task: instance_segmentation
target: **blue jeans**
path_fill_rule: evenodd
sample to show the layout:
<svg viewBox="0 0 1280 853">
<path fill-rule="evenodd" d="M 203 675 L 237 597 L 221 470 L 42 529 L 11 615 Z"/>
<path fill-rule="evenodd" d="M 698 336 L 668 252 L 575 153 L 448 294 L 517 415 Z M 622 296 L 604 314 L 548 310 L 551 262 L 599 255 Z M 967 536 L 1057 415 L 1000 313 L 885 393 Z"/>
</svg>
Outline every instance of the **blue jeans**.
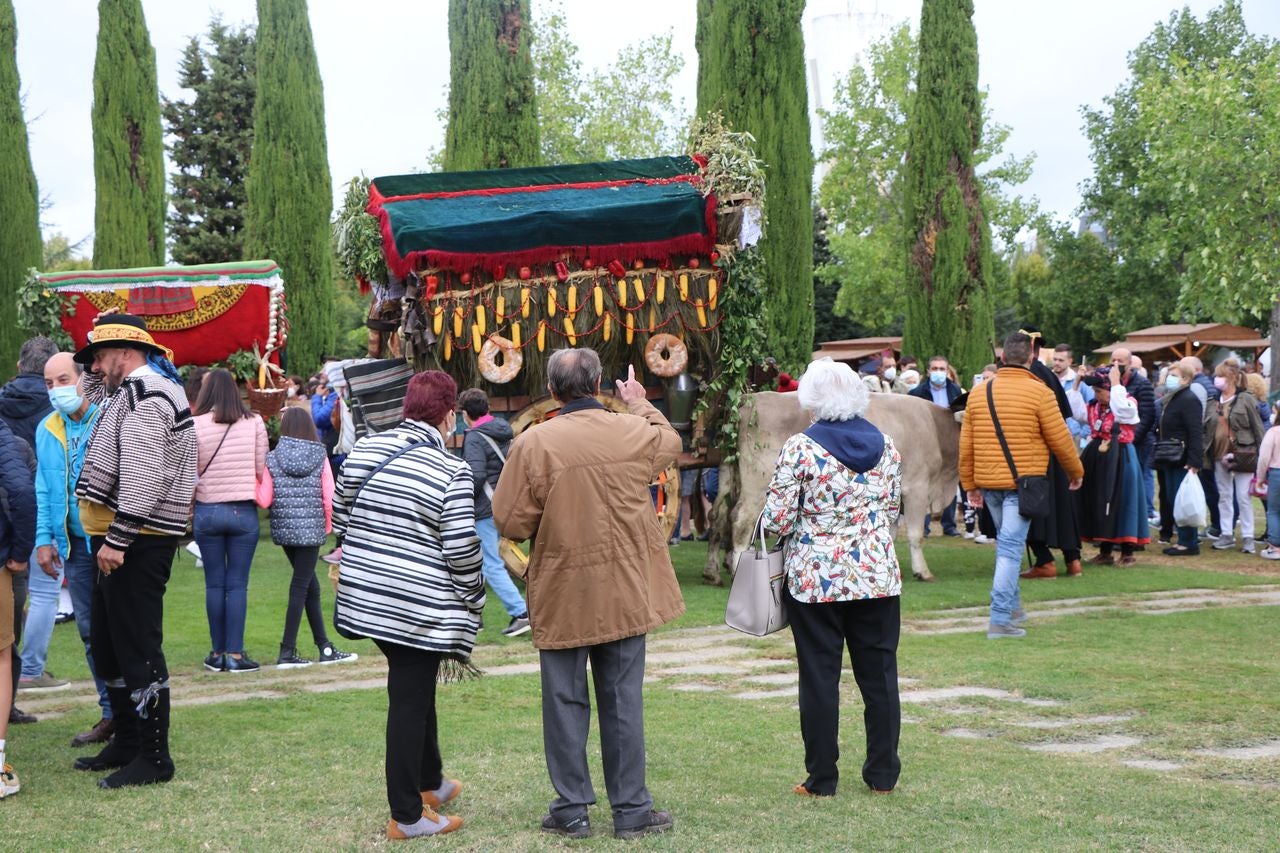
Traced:
<svg viewBox="0 0 1280 853">
<path fill-rule="evenodd" d="M 492 516 L 476 520 L 476 531 L 481 543 L 483 558 L 483 574 L 487 583 L 499 599 L 510 617 L 523 616 L 527 614 L 527 606 L 511 578 L 499 553 L 499 536 Z"/>
<path fill-rule="evenodd" d="M 211 651 L 243 654 L 243 638 L 246 618 L 248 577 L 259 536 L 259 522 L 256 504 L 252 501 L 222 503 L 196 503 L 193 524 L 194 537 L 200 549 L 206 580 L 206 610 L 210 627 Z"/>
<path fill-rule="evenodd" d="M 959 499 L 954 498 L 943 510 L 940 517 L 944 535 L 951 536 L 956 535 L 958 531 L 955 519 L 955 513 Z M 925 516 L 924 529 L 924 533 L 927 537 L 930 533 L 932 517 L 930 513 Z"/>
<path fill-rule="evenodd" d="M 1157 514 L 1155 499 L 1155 473 L 1153 468 L 1146 465 L 1142 465 L 1142 472 L 1145 500 L 1145 513 L 1148 518 Z"/>
<path fill-rule="evenodd" d="M 1020 606 L 1019 573 L 1031 521 L 1019 514 L 1019 504 L 1016 490 L 1003 490 L 983 489 L 984 503 L 988 508 L 997 529 L 995 565 L 991 597 L 990 622 L 999 625 L 1008 624 L 1013 614 Z"/>
<path fill-rule="evenodd" d="M 34 551 L 29 561 L 29 601 L 23 637 L 21 656 L 21 678 L 37 678 L 44 672 L 50 640 L 55 622 L 59 596 L 63 578 L 63 569 L 59 566 L 56 576 L 50 577 L 38 566 Z"/>
<path fill-rule="evenodd" d="M 1269 468 L 1267 477 L 1268 493 L 1266 501 L 1267 535 L 1268 542 L 1274 547 L 1280 548 L 1280 468 Z"/>
</svg>

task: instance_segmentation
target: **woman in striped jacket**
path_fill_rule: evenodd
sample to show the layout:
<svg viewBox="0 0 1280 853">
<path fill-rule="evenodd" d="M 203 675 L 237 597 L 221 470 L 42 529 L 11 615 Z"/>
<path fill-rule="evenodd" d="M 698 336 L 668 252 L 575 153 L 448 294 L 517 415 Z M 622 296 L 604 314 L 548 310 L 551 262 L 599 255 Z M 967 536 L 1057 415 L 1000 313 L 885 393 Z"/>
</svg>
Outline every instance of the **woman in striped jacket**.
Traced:
<svg viewBox="0 0 1280 853">
<path fill-rule="evenodd" d="M 386 778 L 391 817 L 386 833 L 391 840 L 450 832 L 462 825 L 460 817 L 441 817 L 435 810 L 459 794 L 461 783 L 443 776 L 435 711 L 435 683 L 459 677 L 472 668 L 469 661 L 485 600 L 480 544 L 475 529 L 471 467 L 444 448 L 454 430 L 457 389 L 454 379 L 437 370 L 415 374 L 406 391 L 403 422 L 394 429 L 368 436 L 356 444 L 344 463 L 334 506 L 334 530 L 344 537 L 334 623 L 345 637 L 371 637 L 387 659 L 389 703 L 386 742 Z"/>
</svg>

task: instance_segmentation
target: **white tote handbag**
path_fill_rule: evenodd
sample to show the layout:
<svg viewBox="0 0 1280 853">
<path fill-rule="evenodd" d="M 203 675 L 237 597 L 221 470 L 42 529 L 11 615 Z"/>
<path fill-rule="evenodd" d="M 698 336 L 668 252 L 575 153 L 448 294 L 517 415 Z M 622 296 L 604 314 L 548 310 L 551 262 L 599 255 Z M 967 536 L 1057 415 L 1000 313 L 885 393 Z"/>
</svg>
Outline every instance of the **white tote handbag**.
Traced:
<svg viewBox="0 0 1280 853">
<path fill-rule="evenodd" d="M 756 636 L 765 636 L 786 627 L 788 623 L 783 601 L 783 590 L 786 579 L 783 564 L 784 548 L 782 540 L 771 550 L 765 552 L 764 516 L 763 511 L 757 522 L 752 541 L 746 550 L 739 557 L 726 608 L 725 622 L 731 628 Z"/>
</svg>

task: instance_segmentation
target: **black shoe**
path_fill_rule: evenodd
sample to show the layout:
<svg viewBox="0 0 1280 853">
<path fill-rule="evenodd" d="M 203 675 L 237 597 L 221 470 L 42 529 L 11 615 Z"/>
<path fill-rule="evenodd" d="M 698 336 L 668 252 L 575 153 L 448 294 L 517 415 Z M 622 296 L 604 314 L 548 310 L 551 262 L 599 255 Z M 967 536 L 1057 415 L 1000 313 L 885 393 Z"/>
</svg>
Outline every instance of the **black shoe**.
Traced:
<svg viewBox="0 0 1280 853">
<path fill-rule="evenodd" d="M 37 718 L 33 715 L 25 713 L 15 706 L 10 709 L 9 720 L 9 724 L 29 724 L 37 722 Z"/>
<path fill-rule="evenodd" d="M 226 656 L 211 651 L 207 657 L 203 660 L 203 667 L 207 670 L 213 672 L 220 672 L 226 670 Z"/>
<path fill-rule="evenodd" d="M 513 617 L 510 622 L 507 628 L 502 630 L 503 635 L 509 637 L 515 637 L 530 632 L 531 628 L 527 612 L 524 615 Z"/>
<path fill-rule="evenodd" d="M 76 758 L 73 764 L 74 769 L 92 772 L 97 772 L 124 767 L 129 764 L 137 757 L 138 751 L 136 746 L 130 747 L 121 745 L 119 741 L 113 738 L 104 749 L 94 756 L 83 756 Z"/>
<path fill-rule="evenodd" d="M 145 718 L 138 716 L 133 721 L 139 748 L 136 757 L 122 768 L 97 782 L 99 787 L 105 789 L 138 786 L 168 782 L 174 777 L 174 764 L 169 754 L 168 741 L 170 706 L 169 688 L 156 689 L 154 684 L 146 691 L 136 691 L 131 696 L 131 700 L 144 703 L 142 714 L 147 714 Z"/>
<path fill-rule="evenodd" d="M 619 839 L 632 839 L 651 834 L 661 833 L 671 829 L 674 824 L 672 815 L 667 811 L 654 810 L 649 813 L 644 822 L 634 826 L 623 828 L 615 827 L 614 836 Z"/>
<path fill-rule="evenodd" d="M 96 755 L 78 757 L 73 764 L 75 769 L 84 771 L 97 772 L 126 766 L 138 756 L 141 748 L 139 721 L 134 703 L 127 687 L 108 687 L 107 692 L 112 706 L 114 733 L 109 743 Z"/>
<path fill-rule="evenodd" d="M 337 649 L 331 644 L 327 644 L 319 649 L 319 663 L 323 665 L 348 662 L 354 662 L 359 659 L 357 654 L 345 652 Z"/>
<path fill-rule="evenodd" d="M 1179 557 L 1196 556 L 1200 554 L 1200 549 L 1198 546 L 1187 548 L 1175 546 L 1163 549 L 1163 553 L 1168 556 Z"/>
<path fill-rule="evenodd" d="M 299 657 L 295 649 L 282 647 L 280 654 L 277 660 L 277 668 L 284 669 L 300 668 L 312 665 L 313 661 Z"/>
<path fill-rule="evenodd" d="M 541 825 L 541 831 L 546 833 L 553 834 L 575 839 L 585 838 L 591 836 L 591 830 L 588 817 L 584 814 L 562 823 L 557 820 L 554 815 L 548 814 L 543 819 Z"/>
<path fill-rule="evenodd" d="M 243 652 L 240 658 L 235 658 L 228 654 L 225 657 L 225 663 L 224 667 L 225 671 L 232 673 L 241 673 L 256 672 L 260 670 L 260 664 L 247 656 Z"/>
</svg>

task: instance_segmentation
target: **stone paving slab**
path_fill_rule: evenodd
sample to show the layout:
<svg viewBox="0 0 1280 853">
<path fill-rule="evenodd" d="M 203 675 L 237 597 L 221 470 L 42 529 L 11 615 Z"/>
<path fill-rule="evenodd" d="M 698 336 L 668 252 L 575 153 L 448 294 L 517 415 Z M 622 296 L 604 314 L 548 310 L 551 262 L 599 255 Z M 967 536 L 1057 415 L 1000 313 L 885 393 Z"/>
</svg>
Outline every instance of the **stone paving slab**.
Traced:
<svg viewBox="0 0 1280 853">
<path fill-rule="evenodd" d="M 679 667 L 663 669 L 652 673 L 655 677 L 664 678 L 682 676 L 743 675 L 748 671 L 740 667 L 718 664 L 693 664 Z"/>
<path fill-rule="evenodd" d="M 1280 739 L 1276 739 L 1258 745 L 1234 748 L 1224 748 L 1195 750 L 1197 754 L 1208 756 L 1238 760 L 1253 760 L 1280 757 Z"/>
<path fill-rule="evenodd" d="M 756 701 L 761 700 L 779 698 L 796 698 L 798 695 L 798 688 L 770 691 L 750 691 L 733 694 L 733 698 Z"/>
<path fill-rule="evenodd" d="M 749 654 L 755 650 L 739 646 L 710 646 L 703 649 L 680 651 L 659 652 L 652 654 L 646 653 L 646 665 L 680 664 L 694 664 Z"/>
<path fill-rule="evenodd" d="M 1069 754 L 1093 754 L 1118 749 L 1123 749 L 1135 746 L 1141 743 L 1142 739 L 1137 737 L 1118 735 L 1104 735 L 1088 740 L 1036 744 L 1028 745 L 1027 748 L 1039 752 Z"/>
<path fill-rule="evenodd" d="M 1047 730 L 1069 728 L 1084 725 L 1092 725 L 1111 724 L 1133 720 L 1137 715 L 1097 715 L 1089 717 L 1033 720 L 1013 722 L 1013 725 L 1020 727 Z"/>
<path fill-rule="evenodd" d="M 966 686 L 907 691 L 900 693 L 900 703 L 928 703 L 959 698 L 976 697 L 1000 699 L 1018 703 L 1042 707 L 1054 707 L 1063 704 L 1057 700 L 1021 697 L 1002 689 Z"/>
<path fill-rule="evenodd" d="M 750 683 L 758 684 L 789 685 L 798 683 L 798 672 L 785 672 L 783 673 L 770 673 L 751 676 L 747 677 L 743 680 Z"/>
<path fill-rule="evenodd" d="M 1124 765 L 1138 769 L 1150 770 L 1158 772 L 1171 772 L 1182 768 L 1183 765 L 1173 761 L 1154 759 L 1133 759 L 1121 761 Z"/>
</svg>

